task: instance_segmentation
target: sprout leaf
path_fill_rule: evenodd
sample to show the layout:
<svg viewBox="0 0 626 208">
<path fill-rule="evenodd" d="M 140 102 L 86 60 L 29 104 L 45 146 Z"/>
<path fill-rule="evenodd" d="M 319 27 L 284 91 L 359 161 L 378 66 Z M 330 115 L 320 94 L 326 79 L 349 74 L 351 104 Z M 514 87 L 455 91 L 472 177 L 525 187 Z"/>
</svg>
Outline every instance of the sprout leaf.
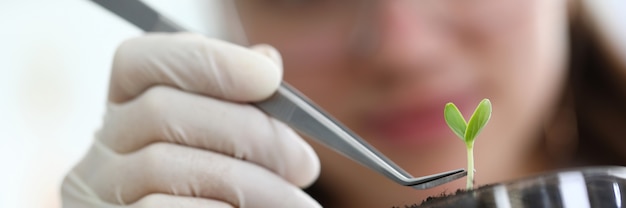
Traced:
<svg viewBox="0 0 626 208">
<path fill-rule="evenodd" d="M 467 125 L 467 128 L 464 136 L 466 144 L 473 144 L 476 137 L 487 123 L 490 120 L 492 108 L 490 100 L 487 99 L 483 99 L 476 108 Z"/>
<path fill-rule="evenodd" d="M 461 140 L 465 141 L 464 137 L 466 132 L 467 124 L 462 114 L 458 109 L 453 103 L 447 103 L 445 106 L 444 113 L 444 117 L 446 122 L 450 128 Z"/>
</svg>

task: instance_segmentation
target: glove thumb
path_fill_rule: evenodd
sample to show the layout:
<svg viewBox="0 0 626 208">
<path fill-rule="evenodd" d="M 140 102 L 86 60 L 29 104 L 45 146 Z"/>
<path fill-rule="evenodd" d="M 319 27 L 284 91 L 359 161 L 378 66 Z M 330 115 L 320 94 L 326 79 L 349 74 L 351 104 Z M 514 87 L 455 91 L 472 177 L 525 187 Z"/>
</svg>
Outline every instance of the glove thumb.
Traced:
<svg viewBox="0 0 626 208">
<path fill-rule="evenodd" d="M 273 47 L 269 45 L 265 44 L 261 44 L 253 46 L 250 49 L 267 57 L 281 69 L 283 68 L 282 59 L 282 58 L 279 52 Z M 282 74 L 281 73 L 281 78 L 282 76 Z M 282 70 L 280 72 L 282 73 Z"/>
</svg>

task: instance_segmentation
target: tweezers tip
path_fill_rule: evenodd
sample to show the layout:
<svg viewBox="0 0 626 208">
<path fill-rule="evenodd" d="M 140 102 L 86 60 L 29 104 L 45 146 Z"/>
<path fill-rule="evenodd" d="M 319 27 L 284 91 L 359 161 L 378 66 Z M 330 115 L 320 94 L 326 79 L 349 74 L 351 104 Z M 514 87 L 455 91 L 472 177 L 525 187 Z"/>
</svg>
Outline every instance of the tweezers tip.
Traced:
<svg viewBox="0 0 626 208">
<path fill-rule="evenodd" d="M 458 170 L 454 170 L 441 173 L 428 176 L 422 178 L 417 184 L 411 185 L 409 185 L 416 189 L 426 189 L 441 185 L 452 181 L 466 176 L 468 172 L 464 169 L 456 169 Z"/>
</svg>

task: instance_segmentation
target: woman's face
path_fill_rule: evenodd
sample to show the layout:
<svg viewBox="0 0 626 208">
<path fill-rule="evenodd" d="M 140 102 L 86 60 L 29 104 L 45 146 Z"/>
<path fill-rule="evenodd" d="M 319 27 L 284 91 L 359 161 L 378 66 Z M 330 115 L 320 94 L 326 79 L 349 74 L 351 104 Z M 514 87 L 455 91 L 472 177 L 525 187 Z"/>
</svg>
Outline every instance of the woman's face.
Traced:
<svg viewBox="0 0 626 208">
<path fill-rule="evenodd" d="M 473 0 L 465 1 L 443 0 L 382 0 L 378 1 L 344 0 L 237 0 L 236 5 L 250 44 L 267 43 L 277 48 L 283 56 L 286 80 L 413 175 L 420 176 L 466 167 L 465 145 L 447 127 L 443 118 L 444 103 L 454 102 L 467 118 L 481 99 L 489 98 L 493 105 L 493 117 L 475 142 L 476 184 L 483 184 L 518 177 L 531 171 L 528 160 L 535 159 L 530 152 L 538 145 L 543 121 L 549 116 L 561 92 L 566 73 L 564 64 L 566 52 L 566 0 Z M 321 184 L 337 184 L 331 190 L 344 198 L 378 199 L 382 206 L 416 202 L 423 196 L 441 194 L 442 188 L 418 192 L 398 185 L 312 142 L 315 146 L 322 161 Z M 450 192 L 462 187 L 463 179 L 442 187 Z"/>
</svg>

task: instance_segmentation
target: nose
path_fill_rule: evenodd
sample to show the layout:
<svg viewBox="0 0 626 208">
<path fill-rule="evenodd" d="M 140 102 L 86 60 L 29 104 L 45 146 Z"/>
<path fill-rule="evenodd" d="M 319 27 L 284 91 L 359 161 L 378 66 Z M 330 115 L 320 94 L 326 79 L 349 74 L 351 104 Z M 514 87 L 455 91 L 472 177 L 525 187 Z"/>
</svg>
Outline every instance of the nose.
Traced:
<svg viewBox="0 0 626 208">
<path fill-rule="evenodd" d="M 384 72 L 388 75 L 392 74 L 406 76 L 408 72 L 415 75 L 430 72 L 437 69 L 437 65 L 445 53 L 446 48 L 444 38 L 444 36 L 441 31 L 426 12 L 431 8 L 419 8 L 418 1 L 412 0 L 382 0 L 369 2 L 376 2 L 374 6 L 369 6 L 369 16 L 363 15 L 355 31 L 355 46 L 353 47 L 357 52 L 370 67 L 380 72 Z"/>
</svg>

